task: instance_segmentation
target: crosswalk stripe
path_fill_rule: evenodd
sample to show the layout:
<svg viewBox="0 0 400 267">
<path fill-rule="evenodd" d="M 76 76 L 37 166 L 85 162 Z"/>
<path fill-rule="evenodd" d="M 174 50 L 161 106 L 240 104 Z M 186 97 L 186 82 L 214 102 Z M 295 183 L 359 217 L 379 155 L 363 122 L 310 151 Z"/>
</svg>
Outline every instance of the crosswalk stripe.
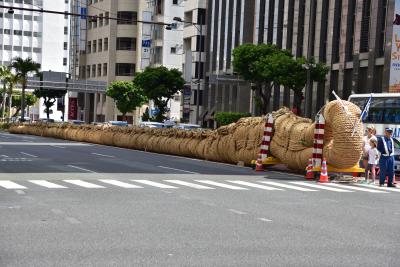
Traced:
<svg viewBox="0 0 400 267">
<path fill-rule="evenodd" d="M 379 187 L 374 185 L 362 184 L 353 184 L 356 186 L 361 186 L 375 189 L 376 190 L 381 190 L 393 192 L 397 192 L 400 193 L 400 189 L 396 188 L 386 187 Z"/>
<path fill-rule="evenodd" d="M 326 185 L 333 186 L 341 188 L 344 188 L 352 190 L 367 192 L 374 193 L 388 193 L 388 192 L 371 189 L 358 187 L 348 185 L 338 184 L 331 183 Z"/>
<path fill-rule="evenodd" d="M 144 188 L 140 186 L 127 183 L 116 180 L 108 179 L 101 179 L 98 181 L 102 181 L 101 182 L 113 185 L 124 188 Z"/>
<path fill-rule="evenodd" d="M 18 184 L 11 181 L 5 180 L 1 181 L 0 182 L 0 186 L 7 189 L 27 189 L 26 187 Z"/>
<path fill-rule="evenodd" d="M 233 183 L 250 187 L 252 187 L 267 190 L 271 190 L 269 191 L 275 190 L 284 191 L 283 189 L 271 187 L 248 182 L 237 180 L 225 180 L 231 183 Z"/>
<path fill-rule="evenodd" d="M 53 183 L 49 182 L 45 180 L 30 180 L 28 181 L 34 184 L 48 188 L 52 188 L 59 189 L 67 188 L 67 187 Z"/>
<path fill-rule="evenodd" d="M 73 184 L 79 186 L 87 188 L 106 188 L 100 185 L 95 184 L 80 180 L 62 180 L 65 182 Z"/>
<path fill-rule="evenodd" d="M 309 192 L 314 192 L 318 191 L 318 190 L 306 188 L 301 187 L 292 185 L 285 184 L 281 183 L 266 181 L 261 181 L 259 182 L 275 186 L 291 189 L 300 191 Z"/>
<path fill-rule="evenodd" d="M 148 180 L 132 180 L 132 181 L 148 185 L 160 188 L 169 189 L 175 189 L 179 187 L 177 187 L 168 185 L 156 182 L 155 182 Z"/>
<path fill-rule="evenodd" d="M 218 182 L 216 182 L 209 180 L 197 180 L 195 181 L 199 182 L 216 186 L 230 189 L 235 190 L 249 190 L 246 188 L 240 187 Z"/>
<path fill-rule="evenodd" d="M 327 186 L 323 185 L 307 183 L 308 182 L 291 182 L 289 183 L 305 186 L 315 188 L 331 191 L 340 192 L 353 192 L 353 191 L 337 188 Z"/>
<path fill-rule="evenodd" d="M 184 181 L 178 180 L 163 180 L 170 183 L 173 183 L 194 188 L 197 189 L 216 189 L 214 188 L 202 185 L 200 185 Z"/>
</svg>

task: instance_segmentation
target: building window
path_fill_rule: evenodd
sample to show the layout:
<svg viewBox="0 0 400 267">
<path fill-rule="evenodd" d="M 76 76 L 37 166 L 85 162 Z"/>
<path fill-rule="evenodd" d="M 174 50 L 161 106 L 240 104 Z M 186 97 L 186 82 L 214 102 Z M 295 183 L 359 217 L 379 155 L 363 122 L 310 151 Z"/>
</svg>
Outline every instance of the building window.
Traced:
<svg viewBox="0 0 400 267">
<path fill-rule="evenodd" d="M 137 12 L 125 11 L 121 11 L 117 13 L 117 19 L 118 17 L 117 24 L 131 24 L 136 25 L 137 23 Z"/>
<path fill-rule="evenodd" d="M 67 58 L 63 58 L 63 66 L 67 66 Z"/>
<path fill-rule="evenodd" d="M 102 64 L 98 64 L 97 67 L 97 76 L 100 77 L 101 77 Z"/>
<path fill-rule="evenodd" d="M 105 25 L 107 25 L 109 24 L 109 12 L 105 12 L 105 23 L 104 21 Z"/>
<path fill-rule="evenodd" d="M 105 63 L 103 65 L 103 76 L 107 76 L 108 68 L 107 69 L 108 65 L 109 64 Z"/>
<path fill-rule="evenodd" d="M 341 26 L 342 8 L 342 0 L 338 0 L 336 1 L 335 2 L 335 10 L 333 26 L 333 35 L 332 56 L 332 62 L 335 63 L 339 62 L 340 57 L 339 53 L 340 37 Z"/>
<path fill-rule="evenodd" d="M 178 0 L 173 0 L 172 3 L 173 1 L 173 5 L 178 5 Z"/>
<path fill-rule="evenodd" d="M 92 42 L 92 50 L 93 48 L 92 52 L 95 53 L 97 52 L 97 42 L 98 41 L 94 40 Z"/>
<path fill-rule="evenodd" d="M 23 33 L 21 30 L 14 30 L 14 35 L 22 36 L 22 32 Z"/>
<path fill-rule="evenodd" d="M 4 29 L 4 34 L 10 35 L 11 34 L 11 30 L 9 29 Z"/>
<path fill-rule="evenodd" d="M 24 31 L 24 36 L 31 37 L 32 36 L 32 32 L 30 31 Z"/>
<path fill-rule="evenodd" d="M 108 38 L 104 38 L 104 51 L 108 51 Z"/>
<path fill-rule="evenodd" d="M 370 18 L 371 0 L 364 0 L 363 3 L 362 14 L 361 27 L 360 46 L 360 51 L 361 53 L 366 52 L 368 52 L 369 46 L 369 34 Z"/>
<path fill-rule="evenodd" d="M 92 50 L 91 45 L 91 41 L 88 41 L 87 46 L 87 51 L 86 51 L 88 54 L 91 53 L 91 48 Z"/>
<path fill-rule="evenodd" d="M 42 49 L 38 47 L 34 47 L 33 50 L 34 53 L 41 53 L 42 51 Z"/>
<path fill-rule="evenodd" d="M 117 50 L 125 50 L 136 51 L 136 38 L 119 37 L 121 38 L 117 38 Z"/>
<path fill-rule="evenodd" d="M 170 50 L 171 54 L 176 54 L 176 47 L 171 47 Z"/>
<path fill-rule="evenodd" d="M 204 52 L 205 50 L 205 36 L 203 36 L 197 35 L 196 38 L 196 50 L 194 51 L 199 52 L 200 50 L 200 46 L 201 48 L 201 52 Z M 200 42 L 201 39 L 201 44 Z"/>
<path fill-rule="evenodd" d="M 68 35 L 68 27 L 64 27 L 64 35 Z"/>
<path fill-rule="evenodd" d="M 123 63 L 116 63 L 116 70 L 115 75 L 118 76 L 133 76 L 135 72 L 135 64 Z"/>
<path fill-rule="evenodd" d="M 68 46 L 68 43 L 66 42 L 64 42 L 64 50 L 67 50 Z"/>
<path fill-rule="evenodd" d="M 103 25 L 103 14 L 101 14 L 103 13 L 99 14 L 99 27 L 102 27 Z"/>
<path fill-rule="evenodd" d="M 102 52 L 102 39 L 98 39 L 98 52 Z"/>
<path fill-rule="evenodd" d="M 90 65 L 86 66 L 86 77 L 88 78 L 92 77 L 90 75 L 90 66 L 88 66 Z"/>
<path fill-rule="evenodd" d="M 380 11 L 380 16 L 377 16 L 381 18 L 379 22 L 378 33 L 378 40 L 377 53 L 379 57 L 380 57 L 384 56 L 385 46 L 386 25 L 387 15 L 388 0 L 381 0 L 383 1 L 379 1 L 381 6 L 380 6 L 378 10 Z"/>
<path fill-rule="evenodd" d="M 94 63 L 92 66 L 92 77 L 96 77 L 96 66 Z"/>
<path fill-rule="evenodd" d="M 33 32 L 33 36 L 36 37 L 42 37 L 42 33 L 40 32 Z"/>
</svg>

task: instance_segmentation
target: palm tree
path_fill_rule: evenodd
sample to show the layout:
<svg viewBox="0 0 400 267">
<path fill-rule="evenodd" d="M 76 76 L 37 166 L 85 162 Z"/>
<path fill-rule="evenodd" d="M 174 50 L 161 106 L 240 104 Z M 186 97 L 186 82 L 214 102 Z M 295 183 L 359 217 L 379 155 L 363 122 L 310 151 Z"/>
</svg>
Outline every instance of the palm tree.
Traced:
<svg viewBox="0 0 400 267">
<path fill-rule="evenodd" d="M 6 102 L 7 85 L 10 77 L 11 77 L 12 74 L 9 68 L 5 66 L 1 65 L 0 68 L 0 81 L 2 82 L 3 86 L 3 95 L 2 106 L 1 110 L 2 118 L 4 119 L 5 106 Z"/>
<path fill-rule="evenodd" d="M 21 102 L 21 121 L 24 121 L 25 115 L 25 90 L 27 86 L 27 83 L 28 75 L 32 73 L 38 74 L 41 66 L 39 63 L 34 62 L 31 58 L 23 59 L 19 57 L 15 58 L 14 58 L 12 63 L 11 64 L 11 69 L 12 67 L 15 71 L 19 81 L 20 82 L 22 87 Z"/>
</svg>

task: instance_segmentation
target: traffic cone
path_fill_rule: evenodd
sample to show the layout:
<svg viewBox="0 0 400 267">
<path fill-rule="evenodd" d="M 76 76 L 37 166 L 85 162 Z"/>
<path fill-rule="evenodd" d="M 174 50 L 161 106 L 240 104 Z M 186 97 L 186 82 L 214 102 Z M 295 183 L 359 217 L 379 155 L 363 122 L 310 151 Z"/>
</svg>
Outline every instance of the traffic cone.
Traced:
<svg viewBox="0 0 400 267">
<path fill-rule="evenodd" d="M 319 183 L 328 183 L 329 181 L 328 173 L 327 172 L 327 168 L 326 159 L 324 158 L 322 162 L 321 171 L 320 176 Z"/>
<path fill-rule="evenodd" d="M 306 169 L 306 173 L 305 178 L 308 179 L 314 179 L 314 175 L 313 170 L 312 172 L 313 166 L 312 159 L 310 158 L 308 162 L 308 165 Z"/>
<path fill-rule="evenodd" d="M 263 165 L 262 162 L 261 155 L 259 154 L 258 158 L 257 158 L 255 171 L 264 171 Z"/>
</svg>

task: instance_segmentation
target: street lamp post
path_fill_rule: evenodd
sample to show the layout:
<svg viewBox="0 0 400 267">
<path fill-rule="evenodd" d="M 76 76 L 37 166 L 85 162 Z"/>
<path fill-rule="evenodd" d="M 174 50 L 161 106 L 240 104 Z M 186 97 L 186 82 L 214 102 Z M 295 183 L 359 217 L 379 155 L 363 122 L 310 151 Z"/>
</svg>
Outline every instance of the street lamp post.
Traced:
<svg viewBox="0 0 400 267">
<path fill-rule="evenodd" d="M 201 80 L 202 68 L 201 68 L 203 44 L 203 26 L 204 20 L 203 16 L 200 16 L 200 18 L 199 23 L 187 22 L 178 17 L 174 17 L 173 20 L 193 25 L 199 33 L 200 34 L 199 39 L 199 58 L 197 63 L 198 65 L 197 90 L 196 99 L 196 123 L 199 124 L 201 123 L 200 118 L 200 100 Z M 197 26 L 199 25 L 200 27 Z"/>
</svg>

